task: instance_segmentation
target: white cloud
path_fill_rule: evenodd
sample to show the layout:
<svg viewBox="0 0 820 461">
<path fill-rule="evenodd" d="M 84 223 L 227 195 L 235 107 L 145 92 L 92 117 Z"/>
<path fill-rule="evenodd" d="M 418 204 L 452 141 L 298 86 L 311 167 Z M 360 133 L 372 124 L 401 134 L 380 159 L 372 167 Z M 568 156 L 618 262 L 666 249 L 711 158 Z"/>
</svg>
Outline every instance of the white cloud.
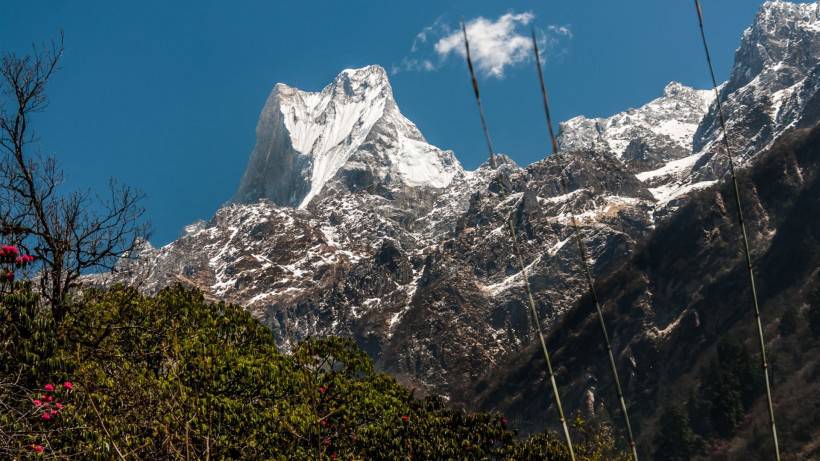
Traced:
<svg viewBox="0 0 820 461">
<path fill-rule="evenodd" d="M 406 57 L 398 64 L 393 64 L 391 68 L 391 74 L 395 75 L 401 72 L 408 71 L 433 71 L 438 69 L 438 65 L 434 64 L 430 59 L 423 59 Z"/>
<path fill-rule="evenodd" d="M 422 29 L 416 36 L 411 47 L 411 53 L 417 52 L 420 45 L 426 43 L 428 39 L 428 36 L 436 36 L 445 34 L 450 32 L 449 26 L 443 21 L 443 17 L 441 16 L 435 20 L 433 24 Z"/>
<path fill-rule="evenodd" d="M 548 31 L 556 34 L 565 36 L 571 39 L 573 36 L 572 32 L 568 25 L 549 25 L 547 28 Z"/>
<path fill-rule="evenodd" d="M 502 78 L 508 68 L 532 59 L 532 47 L 531 38 L 526 28 L 536 18 L 532 12 L 515 13 L 511 12 L 501 16 L 495 20 L 479 17 L 467 21 L 465 25 L 470 44 L 471 56 L 479 72 L 487 76 Z M 456 55 L 462 60 L 466 57 L 461 26 L 451 26 L 440 17 L 430 25 L 424 28 L 415 36 L 410 49 L 410 55 L 403 58 L 398 64 L 394 64 L 391 70 L 393 74 L 406 71 L 417 71 L 426 72 L 438 70 L 450 56 Z M 570 25 L 549 25 L 543 30 L 538 31 L 538 43 L 544 60 L 555 54 L 554 50 L 562 41 L 571 40 L 573 36 Z M 558 54 L 565 54 L 567 49 L 561 49 Z"/>
<path fill-rule="evenodd" d="M 503 15 L 495 21 L 480 17 L 466 23 L 466 30 L 470 45 L 472 57 L 477 68 L 486 74 L 499 78 L 503 77 L 505 68 L 518 63 L 526 61 L 530 57 L 532 47 L 531 40 L 528 36 L 518 32 L 519 26 L 526 26 L 534 19 L 534 15 L 529 12 L 519 14 L 509 13 Z M 436 53 L 443 58 L 454 52 L 463 58 L 466 57 L 462 31 L 457 31 L 440 39 L 434 46 Z"/>
</svg>

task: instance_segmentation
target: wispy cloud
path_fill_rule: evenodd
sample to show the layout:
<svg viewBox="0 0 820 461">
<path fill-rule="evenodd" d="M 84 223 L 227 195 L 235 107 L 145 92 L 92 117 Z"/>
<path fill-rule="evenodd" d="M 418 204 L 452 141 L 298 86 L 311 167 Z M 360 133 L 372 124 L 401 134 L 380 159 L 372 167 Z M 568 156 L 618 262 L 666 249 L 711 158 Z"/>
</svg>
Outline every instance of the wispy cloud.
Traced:
<svg viewBox="0 0 820 461">
<path fill-rule="evenodd" d="M 450 27 L 443 21 L 443 16 L 439 16 L 432 25 L 426 27 L 419 32 L 414 39 L 411 49 L 411 53 L 417 52 L 420 45 L 427 43 L 428 37 L 433 36 L 433 37 L 442 35 L 450 32 Z"/>
<path fill-rule="evenodd" d="M 547 27 L 547 31 L 551 32 L 558 35 L 567 37 L 571 39 L 573 36 L 571 29 L 568 25 L 550 25 Z"/>
<path fill-rule="evenodd" d="M 471 54 L 478 70 L 484 75 L 497 78 L 503 78 L 507 69 L 531 59 L 531 39 L 525 27 L 531 25 L 536 17 L 532 12 L 515 13 L 511 11 L 494 20 L 478 17 L 467 21 L 465 25 L 471 48 Z M 424 28 L 415 36 L 408 56 L 392 66 L 392 74 L 407 71 L 436 71 L 452 56 L 456 56 L 463 60 L 466 56 L 462 32 L 457 25 L 450 25 L 440 16 L 434 23 Z M 550 25 L 538 32 L 539 47 L 543 48 L 542 52 L 546 58 L 564 41 L 572 39 L 573 35 L 569 25 Z M 565 49 L 558 54 L 566 53 Z"/>
</svg>

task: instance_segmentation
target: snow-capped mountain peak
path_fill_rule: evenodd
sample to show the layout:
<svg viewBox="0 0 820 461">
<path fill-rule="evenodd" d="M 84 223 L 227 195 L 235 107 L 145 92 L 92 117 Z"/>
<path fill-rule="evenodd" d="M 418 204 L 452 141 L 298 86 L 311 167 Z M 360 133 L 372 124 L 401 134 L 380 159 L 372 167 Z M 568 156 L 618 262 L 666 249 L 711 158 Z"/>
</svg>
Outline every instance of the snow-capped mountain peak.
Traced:
<svg viewBox="0 0 820 461">
<path fill-rule="evenodd" d="M 561 124 L 559 143 L 562 151 L 599 150 L 612 152 L 638 172 L 654 169 L 672 160 L 691 154 L 693 137 L 700 121 L 707 112 L 713 99 L 713 93 L 709 90 L 697 90 L 676 82 L 671 82 L 665 87 L 661 96 L 636 109 L 630 109 L 607 118 L 590 119 L 580 115 Z"/>
<path fill-rule="evenodd" d="M 362 68 L 344 70 L 320 92 L 307 92 L 282 84 L 275 85 L 262 111 L 257 127 L 257 142 L 235 198 L 239 202 L 252 202 L 265 197 L 280 205 L 306 207 L 331 182 L 348 190 L 372 189 L 376 185 L 390 189 L 408 186 L 441 188 L 447 186 L 454 176 L 462 172 L 461 166 L 450 151 L 443 151 L 427 143 L 416 126 L 400 113 L 385 70 L 376 64 Z"/>
</svg>

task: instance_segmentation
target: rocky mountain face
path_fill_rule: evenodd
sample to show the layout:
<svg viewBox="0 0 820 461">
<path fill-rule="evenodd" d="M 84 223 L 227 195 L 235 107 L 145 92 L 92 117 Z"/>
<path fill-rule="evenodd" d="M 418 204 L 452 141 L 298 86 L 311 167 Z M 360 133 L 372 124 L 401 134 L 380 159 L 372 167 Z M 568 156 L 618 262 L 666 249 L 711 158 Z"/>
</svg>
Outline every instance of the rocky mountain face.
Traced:
<svg viewBox="0 0 820 461">
<path fill-rule="evenodd" d="M 758 347 L 746 270 L 736 222 L 733 193 L 725 181 L 726 165 L 716 121 L 716 108 L 713 102 L 693 134 L 692 154 L 655 169 L 636 173 L 656 199 L 656 228 L 617 269 L 598 279 L 598 295 L 605 300 L 606 316 L 630 410 L 644 458 L 652 458 L 662 412 L 674 406 L 686 409 L 696 432 L 707 439 L 700 456 L 706 459 L 765 459 L 771 456 L 767 410 L 760 392 L 730 434 L 711 440 L 709 410 L 703 415 L 698 407 L 705 383 L 716 366 L 718 344 L 727 337 L 740 341 L 757 362 Z M 720 87 L 730 131 L 730 143 L 740 161 L 744 213 L 750 235 L 773 376 L 775 406 L 781 445 L 787 459 L 817 459 L 818 430 L 820 346 L 803 328 L 788 334 L 778 326 L 788 309 L 805 312 L 808 294 L 818 287 L 820 192 L 818 178 L 820 151 L 819 102 L 815 80 L 820 63 L 818 5 L 768 1 L 761 9 L 753 25 L 744 32 L 730 80 Z M 593 306 L 587 295 L 581 297 L 551 334 L 549 341 L 566 409 L 619 423 L 621 417 Z M 515 416 L 520 427 L 531 430 L 542 429 L 554 412 L 538 346 L 530 343 L 528 350 L 511 356 L 477 383 L 472 397 L 479 407 L 498 409 Z M 618 153 L 620 131 L 611 131 L 621 114 L 602 120 L 575 119 L 563 125 L 565 147 L 577 143 L 574 133 L 594 127 L 599 136 L 582 148 L 595 149 L 605 144 Z M 650 126 L 662 125 L 660 116 Z"/>
<path fill-rule="evenodd" d="M 548 397 L 533 351 L 535 333 L 528 314 L 521 271 L 512 251 L 507 222 L 515 227 L 544 330 L 552 335 L 551 348 L 559 349 L 559 375 L 570 409 L 585 408 L 589 398 L 608 401 L 608 380 L 596 353 L 598 333 L 590 329 L 577 251 L 571 242 L 570 213 L 578 217 L 595 277 L 603 282 L 619 358 L 631 397 L 648 395 L 661 400 L 660 389 L 676 376 L 663 362 L 669 350 L 688 351 L 690 326 L 728 286 L 703 280 L 722 277 L 737 263 L 731 213 L 720 178 L 727 172 L 715 125 L 716 107 L 712 92 L 670 83 L 657 100 L 605 119 L 576 118 L 561 124 L 560 153 L 523 168 L 504 156 L 496 170 L 486 165 L 465 172 L 452 153 L 428 144 L 414 124 L 400 114 L 384 69 L 372 66 L 344 71 L 320 93 L 307 92 L 276 84 L 259 117 L 256 145 L 233 201 L 209 220 L 188 225 L 179 239 L 161 248 L 143 247 L 138 264 L 123 267 L 117 276 L 151 291 L 176 282 L 198 286 L 211 296 L 243 305 L 272 329 L 284 350 L 310 335 L 352 336 L 385 369 L 419 392 L 436 392 L 458 403 L 505 409 L 529 428 L 544 427 L 547 404 L 532 406 L 532 396 Z M 767 2 L 741 40 L 731 78 L 721 88 L 734 146 L 746 170 L 758 172 L 758 157 L 791 130 L 813 126 L 820 117 L 817 68 L 820 63 L 817 5 Z M 771 211 L 776 199 L 802 201 L 815 165 L 802 158 L 786 164 L 767 162 L 769 172 L 784 167 L 766 202 L 756 189 L 747 203 L 761 249 L 773 245 L 790 210 Z M 656 415 L 646 407 L 641 417 L 649 424 Z M 680 373 L 695 365 L 700 355 L 683 364 Z M 708 340 L 691 353 L 709 352 Z M 722 242 L 721 251 L 710 252 L 710 244 Z M 569 190 L 559 188 L 562 175 Z"/>
<path fill-rule="evenodd" d="M 697 459 L 771 459 L 772 453 L 766 401 L 760 384 L 758 343 L 745 260 L 740 245 L 731 184 L 724 182 L 694 193 L 683 207 L 657 228 L 619 268 L 598 279 L 598 296 L 605 301 L 605 315 L 632 421 L 644 459 L 666 459 L 653 456 L 663 411 L 674 407 L 686 409 L 691 427 L 706 440 Z M 816 442 L 820 436 L 820 341 L 811 335 L 802 320 L 811 293 L 820 287 L 820 125 L 810 129 L 798 129 L 783 136 L 741 175 L 741 193 L 752 248 L 773 383 L 775 410 L 784 459 L 817 459 L 820 453 Z M 621 428 L 621 416 L 598 321 L 589 295 L 582 296 L 547 339 L 566 412 L 580 411 L 587 418 L 609 420 Z M 479 408 L 500 410 L 515 418 L 514 423 L 527 432 L 558 424 L 539 345 L 529 344 L 525 351 L 510 355 L 476 384 L 472 402 Z M 720 366 L 716 358 L 720 342 L 728 339 L 740 342 L 751 358 L 753 376 L 744 383 L 757 388 L 746 410 L 738 414 L 729 433 L 715 437 L 713 414 L 738 390 L 725 380 L 717 401 L 704 390 Z M 792 308 L 800 325 L 791 332 L 781 327 L 782 320 Z"/>
<path fill-rule="evenodd" d="M 700 122 L 709 111 L 714 95 L 711 90 L 697 90 L 675 82 L 667 84 L 662 96 L 637 109 L 631 109 L 607 118 L 590 119 L 579 116 L 560 124 L 559 145 L 561 150 L 568 151 L 601 150 L 611 152 L 637 173 L 655 170 L 672 161 L 692 155 L 694 135 Z"/>
<path fill-rule="evenodd" d="M 778 1 L 765 3 L 757 15 L 753 24 L 744 31 L 729 80 L 720 89 L 735 155 L 747 162 L 791 127 L 811 126 L 817 117 L 818 93 L 820 86 L 820 63 L 817 58 L 820 54 L 820 11 L 816 3 L 794 3 Z M 716 111 L 713 107 L 700 125 L 694 141 L 695 151 L 700 154 L 695 166 L 697 179 L 719 178 L 726 170 L 718 141 L 722 137 Z"/>
</svg>

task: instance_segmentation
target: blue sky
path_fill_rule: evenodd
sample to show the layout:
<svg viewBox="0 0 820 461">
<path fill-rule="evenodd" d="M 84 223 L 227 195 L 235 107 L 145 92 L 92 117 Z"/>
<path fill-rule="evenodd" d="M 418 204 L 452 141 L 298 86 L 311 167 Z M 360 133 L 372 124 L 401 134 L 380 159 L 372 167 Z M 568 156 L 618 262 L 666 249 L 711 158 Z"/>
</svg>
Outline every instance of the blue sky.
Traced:
<svg viewBox="0 0 820 461">
<path fill-rule="evenodd" d="M 415 122 L 432 144 L 453 150 L 466 168 L 476 168 L 487 156 L 463 60 L 453 51 L 443 58 L 434 47 L 461 18 L 494 21 L 506 13 L 532 15 L 520 31 L 527 34 L 530 25 L 546 32 L 552 43 L 544 66 L 556 120 L 565 120 L 577 115 L 604 116 L 640 105 L 659 95 L 667 82 L 674 80 L 705 89 L 708 83 L 692 2 L 647 0 L 566 2 L 466 0 L 446 1 L 379 2 L 352 1 L 134 2 L 87 1 L 23 2 L 6 3 L 0 22 L 0 51 L 26 52 L 33 42 L 45 41 L 63 29 L 67 46 L 61 69 L 49 87 L 50 107 L 36 118 L 42 152 L 56 154 L 67 172 L 67 187 L 102 188 L 112 176 L 146 192 L 145 206 L 153 226 L 153 244 L 164 244 L 175 238 L 185 224 L 207 218 L 234 193 L 253 146 L 256 118 L 273 84 L 281 81 L 306 90 L 320 90 L 342 69 L 378 63 L 389 70 L 402 69 L 390 77 L 401 111 Z M 484 71 L 480 81 L 496 149 L 524 165 L 544 157 L 548 149 L 533 63 L 527 61 L 502 67 L 503 77 Z M 727 78 L 742 29 L 750 24 L 761 2 L 750 0 L 702 0 L 718 78 Z M 431 26 L 426 42 L 415 39 L 419 33 Z M 436 70 L 414 69 L 427 59 Z"/>
</svg>

